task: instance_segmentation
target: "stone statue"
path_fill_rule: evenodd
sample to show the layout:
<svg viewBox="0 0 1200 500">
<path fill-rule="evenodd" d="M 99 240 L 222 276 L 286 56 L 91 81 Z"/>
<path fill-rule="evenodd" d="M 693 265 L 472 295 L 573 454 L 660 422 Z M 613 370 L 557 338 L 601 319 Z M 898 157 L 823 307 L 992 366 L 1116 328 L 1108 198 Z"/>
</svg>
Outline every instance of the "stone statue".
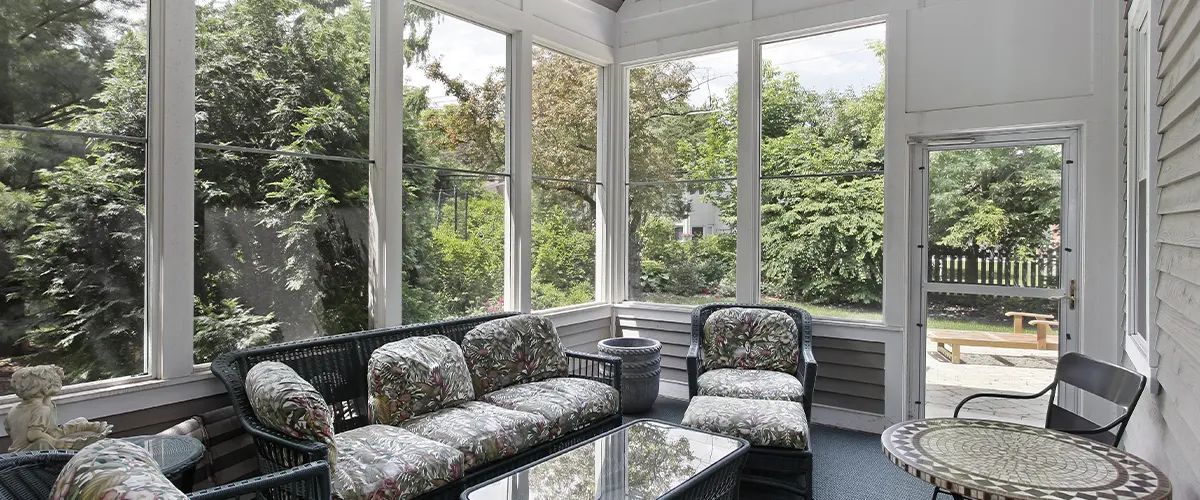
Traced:
<svg viewBox="0 0 1200 500">
<path fill-rule="evenodd" d="M 57 411 L 52 399 L 62 387 L 63 368 L 53 365 L 40 365 L 18 369 L 12 376 L 11 382 L 14 392 L 22 401 L 9 412 L 4 424 L 5 429 L 12 441 L 9 452 L 36 450 L 77 450 L 106 437 L 113 427 L 105 422 L 90 422 L 82 418 L 73 419 L 60 426 L 57 423 Z"/>
</svg>

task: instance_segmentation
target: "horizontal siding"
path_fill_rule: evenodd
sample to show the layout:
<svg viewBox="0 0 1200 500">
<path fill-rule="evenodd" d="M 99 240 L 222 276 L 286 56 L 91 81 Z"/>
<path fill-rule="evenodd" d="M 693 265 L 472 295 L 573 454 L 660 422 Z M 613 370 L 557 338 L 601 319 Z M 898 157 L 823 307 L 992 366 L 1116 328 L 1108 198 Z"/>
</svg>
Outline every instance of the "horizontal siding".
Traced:
<svg viewBox="0 0 1200 500">
<path fill-rule="evenodd" d="M 1161 197 L 1155 211 L 1161 215 L 1158 236 L 1160 259 L 1153 265 L 1159 272 L 1158 286 L 1154 292 L 1159 301 L 1155 324 L 1159 327 L 1155 348 L 1160 357 L 1157 374 L 1162 390 L 1157 394 L 1146 394 L 1131 422 L 1125 444 L 1130 451 L 1151 460 L 1171 477 L 1176 498 L 1200 498 L 1200 179 L 1200 49 L 1200 8 L 1195 1 L 1169 0 L 1162 3 L 1163 34 L 1158 43 L 1162 56 L 1158 102 L 1162 109 L 1158 130 L 1161 134 L 1160 169 L 1156 182 Z"/>
<path fill-rule="evenodd" d="M 156 434 L 193 416 L 231 405 L 228 396 L 222 394 L 214 396 L 143 410 L 110 416 L 101 419 L 113 425 L 112 437 L 123 437 Z M 7 451 L 11 443 L 10 437 L 0 437 L 0 450 Z"/>
<path fill-rule="evenodd" d="M 884 414 L 886 385 L 884 343 L 819 336 L 820 324 L 814 327 L 813 351 L 819 366 L 814 395 L 814 404 L 878 414 Z M 617 317 L 618 334 L 622 336 L 635 336 L 655 339 L 663 344 L 662 375 L 664 379 L 687 384 L 686 356 L 691 342 L 690 313 L 654 311 L 652 317 L 644 317 L 636 310 L 623 310 Z"/>
</svg>

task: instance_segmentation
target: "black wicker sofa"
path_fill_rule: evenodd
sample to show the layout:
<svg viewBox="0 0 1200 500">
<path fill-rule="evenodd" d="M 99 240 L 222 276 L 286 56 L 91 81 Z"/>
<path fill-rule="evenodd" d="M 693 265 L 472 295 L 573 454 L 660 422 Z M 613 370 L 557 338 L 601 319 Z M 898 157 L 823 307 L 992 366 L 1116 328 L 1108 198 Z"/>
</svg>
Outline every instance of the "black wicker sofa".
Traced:
<svg viewBox="0 0 1200 500">
<path fill-rule="evenodd" d="M 333 422 L 333 431 L 338 434 L 372 425 L 368 383 L 368 365 L 374 352 L 384 345 L 414 337 L 443 336 L 462 346 L 472 330 L 490 321 L 514 317 L 518 313 L 499 313 L 438 322 L 372 330 L 280 344 L 228 353 L 218 357 L 210 368 L 227 389 L 240 421 L 254 440 L 263 472 L 274 472 L 329 458 L 325 443 L 291 437 L 275 430 L 256 417 L 246 390 L 246 374 L 257 364 L 272 361 L 286 365 L 311 384 L 329 406 Z M 421 500 L 456 498 L 466 488 L 493 478 L 615 428 L 621 424 L 622 417 L 618 403 L 613 414 L 601 417 L 577 428 L 556 433 L 553 438 L 499 459 L 464 468 L 461 478 L 414 497 Z M 580 378 L 595 381 L 620 391 L 621 361 L 614 357 L 566 351 L 566 378 Z"/>
</svg>

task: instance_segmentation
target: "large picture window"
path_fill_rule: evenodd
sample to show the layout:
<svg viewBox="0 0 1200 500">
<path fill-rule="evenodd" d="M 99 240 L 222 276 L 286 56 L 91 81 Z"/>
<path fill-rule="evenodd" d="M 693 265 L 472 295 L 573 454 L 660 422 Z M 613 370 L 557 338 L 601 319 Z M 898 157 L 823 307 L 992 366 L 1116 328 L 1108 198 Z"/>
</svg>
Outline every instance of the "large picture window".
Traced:
<svg viewBox="0 0 1200 500">
<path fill-rule="evenodd" d="M 733 50 L 636 67 L 629 70 L 628 225 L 628 274 L 629 300 L 681 304 L 696 304 L 732 300 L 735 294 L 737 135 L 737 50 Z"/>
<path fill-rule="evenodd" d="M 532 127 L 533 135 L 532 306 L 537 310 L 595 301 L 597 207 L 600 202 L 597 178 L 598 66 L 541 47 L 534 46 Z"/>
<path fill-rule="evenodd" d="M 404 145 L 404 204 L 403 321 L 411 324 L 504 309 L 504 244 L 508 170 L 507 152 L 507 66 L 508 36 L 412 2 L 406 5 L 406 50 Z"/>
<path fill-rule="evenodd" d="M 368 224 L 370 61 L 371 26 L 370 5 L 362 0 L 352 0 L 336 6 L 310 2 L 239 0 L 210 0 L 197 4 L 196 69 L 195 300 L 194 360 L 205 363 L 224 351 L 368 328 Z"/>
<path fill-rule="evenodd" d="M 0 236 L 0 396 L 12 395 L 11 374 L 20 367 L 51 362 L 64 368 L 66 385 L 146 373 L 144 346 L 146 114 L 147 5 L 145 0 L 112 0 L 92 2 L 57 0 L 6 0 L 0 3 Z"/>
<path fill-rule="evenodd" d="M 762 74 L 761 219 L 761 302 L 799 305 L 815 315 L 856 319 L 882 320 L 884 201 L 883 157 L 884 151 L 884 24 L 874 25 L 764 45 Z"/>
</svg>

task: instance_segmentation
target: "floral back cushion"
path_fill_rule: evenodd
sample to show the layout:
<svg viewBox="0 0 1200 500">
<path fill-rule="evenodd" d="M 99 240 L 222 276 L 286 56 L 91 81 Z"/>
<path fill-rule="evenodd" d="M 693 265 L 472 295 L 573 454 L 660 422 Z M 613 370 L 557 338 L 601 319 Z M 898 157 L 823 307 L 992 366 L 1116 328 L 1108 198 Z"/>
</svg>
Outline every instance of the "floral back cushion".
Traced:
<svg viewBox="0 0 1200 500">
<path fill-rule="evenodd" d="M 115 439 L 105 439 L 92 444 L 79 451 L 64 467 L 57 478 L 50 496 L 50 500 L 89 499 L 121 500 L 128 499 L 186 500 L 187 496 L 175 487 L 160 471 L 159 467 L 147 450 L 129 442 Z"/>
<path fill-rule="evenodd" d="M 471 377 L 461 349 L 457 344 L 445 336 L 436 335 L 408 338 L 382 346 L 372 353 L 367 367 L 368 394 L 372 421 L 377 424 L 398 425 L 411 417 L 474 399 Z"/>
<path fill-rule="evenodd" d="M 332 469 L 336 464 L 336 448 L 334 442 L 333 413 L 321 394 L 307 381 L 298 375 L 291 367 L 279 362 L 267 361 L 254 365 L 246 375 L 245 388 L 249 402 L 257 418 L 265 425 L 288 436 L 326 443 L 328 447 L 328 460 Z"/>
<path fill-rule="evenodd" d="M 702 342 L 702 362 L 706 369 L 728 368 L 769 370 L 792 373 L 797 369 L 799 355 L 798 328 L 793 319 L 783 312 L 765 309 L 745 308 L 725 308 L 713 312 L 706 320 Z"/>
<path fill-rule="evenodd" d="M 475 394 L 480 395 L 518 383 L 531 382 L 567 374 L 567 359 L 556 329 L 548 319 L 534 314 L 524 314 L 494 320 L 481 324 L 466 334 L 462 346 L 473 381 Z"/>
</svg>

